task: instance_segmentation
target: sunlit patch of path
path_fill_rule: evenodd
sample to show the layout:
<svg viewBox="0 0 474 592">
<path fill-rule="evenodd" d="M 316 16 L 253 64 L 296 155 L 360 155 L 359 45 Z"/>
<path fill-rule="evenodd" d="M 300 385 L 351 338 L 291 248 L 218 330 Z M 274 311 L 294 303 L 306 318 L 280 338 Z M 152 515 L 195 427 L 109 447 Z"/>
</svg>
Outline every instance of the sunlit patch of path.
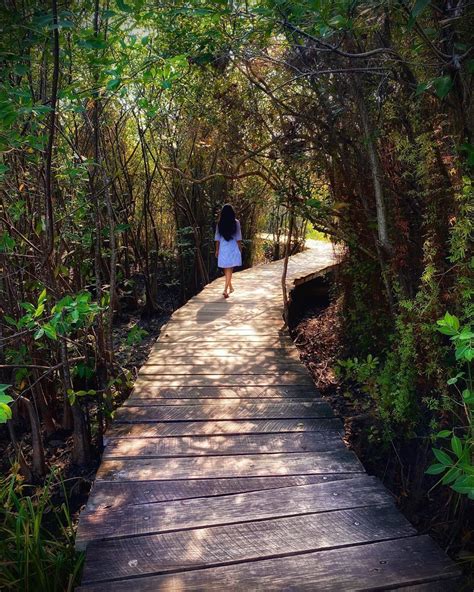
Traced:
<svg viewBox="0 0 474 592">
<path fill-rule="evenodd" d="M 222 279 L 214 282 L 172 315 L 142 368 L 130 398 L 117 413 L 107 437 L 107 447 L 87 506 L 81 515 L 76 547 L 87 550 L 81 592 L 106 592 L 298 590 L 335 591 L 387 589 L 429 591 L 456 589 L 457 569 L 428 536 L 420 536 L 396 508 L 388 491 L 375 478 L 368 476 L 354 453 L 348 450 L 341 439 L 342 425 L 325 401 L 320 398 L 289 337 L 282 320 L 281 261 L 235 274 L 235 292 L 227 301 L 222 298 Z M 312 240 L 308 250 L 289 259 L 288 289 L 320 273 L 336 263 L 331 244 Z"/>
</svg>

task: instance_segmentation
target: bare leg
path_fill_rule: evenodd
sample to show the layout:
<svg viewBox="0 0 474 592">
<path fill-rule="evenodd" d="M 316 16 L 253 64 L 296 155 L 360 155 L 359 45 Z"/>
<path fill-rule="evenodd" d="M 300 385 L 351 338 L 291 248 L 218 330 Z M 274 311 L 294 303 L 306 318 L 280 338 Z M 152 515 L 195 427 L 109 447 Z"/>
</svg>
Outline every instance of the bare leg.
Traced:
<svg viewBox="0 0 474 592">
<path fill-rule="evenodd" d="M 228 296 L 229 288 L 229 286 L 231 282 L 232 269 L 230 268 L 224 268 L 225 280 L 225 286 L 223 294 L 226 298 Z"/>
<path fill-rule="evenodd" d="M 232 283 L 233 268 L 230 268 L 229 283 L 228 282 L 229 288 L 229 293 L 235 292 L 234 291 L 234 289 Z"/>
</svg>

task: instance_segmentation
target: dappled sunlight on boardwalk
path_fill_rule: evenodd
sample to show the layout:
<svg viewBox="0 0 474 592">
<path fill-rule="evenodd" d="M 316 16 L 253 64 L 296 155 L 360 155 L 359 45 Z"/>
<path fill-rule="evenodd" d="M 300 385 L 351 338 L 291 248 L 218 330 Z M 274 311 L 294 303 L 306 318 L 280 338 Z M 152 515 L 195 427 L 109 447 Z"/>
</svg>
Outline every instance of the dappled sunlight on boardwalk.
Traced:
<svg viewBox="0 0 474 592">
<path fill-rule="evenodd" d="M 396 588 L 428 582 L 451 580 L 456 573 L 453 565 L 428 537 L 420 536 L 395 508 L 391 495 L 375 478 L 368 476 L 354 453 L 345 448 L 341 437 L 343 426 L 317 392 L 284 327 L 281 305 L 281 261 L 241 272 L 235 276 L 235 292 L 227 301 L 221 297 L 222 280 L 215 281 L 174 314 L 163 330 L 137 380 L 132 395 L 118 411 L 106 438 L 107 445 L 88 504 L 81 516 L 77 540 L 78 549 L 88 547 L 81 592 L 269 590 L 348 590 Z M 314 241 L 313 248 L 289 259 L 288 287 L 313 277 L 335 263 L 331 245 Z"/>
</svg>

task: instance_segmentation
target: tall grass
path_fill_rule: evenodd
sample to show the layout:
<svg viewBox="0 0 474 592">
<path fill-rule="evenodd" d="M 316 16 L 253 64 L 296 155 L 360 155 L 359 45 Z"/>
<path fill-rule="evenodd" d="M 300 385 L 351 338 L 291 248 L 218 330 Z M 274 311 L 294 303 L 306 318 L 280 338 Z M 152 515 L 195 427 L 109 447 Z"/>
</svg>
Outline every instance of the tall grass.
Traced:
<svg viewBox="0 0 474 592">
<path fill-rule="evenodd" d="M 74 553 L 74 531 L 64 486 L 53 470 L 42 487 L 33 489 L 22 484 L 14 470 L 11 475 L 0 480 L 0 590 L 20 592 L 71 592 L 77 583 L 83 560 L 83 555 Z M 53 490 L 58 487 L 62 488 L 65 502 L 57 504 L 53 503 Z"/>
</svg>

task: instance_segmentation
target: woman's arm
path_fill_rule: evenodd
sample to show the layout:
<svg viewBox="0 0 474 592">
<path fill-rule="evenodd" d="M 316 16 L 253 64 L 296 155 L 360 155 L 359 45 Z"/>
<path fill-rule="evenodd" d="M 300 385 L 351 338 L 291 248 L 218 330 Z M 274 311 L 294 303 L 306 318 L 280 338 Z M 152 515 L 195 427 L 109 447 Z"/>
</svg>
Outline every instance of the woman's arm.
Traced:
<svg viewBox="0 0 474 592">
<path fill-rule="evenodd" d="M 242 240 L 237 240 L 237 242 L 240 252 L 242 252 Z"/>
<path fill-rule="evenodd" d="M 215 256 L 218 257 L 219 253 L 219 251 L 220 241 L 216 240 L 215 243 Z"/>
</svg>

